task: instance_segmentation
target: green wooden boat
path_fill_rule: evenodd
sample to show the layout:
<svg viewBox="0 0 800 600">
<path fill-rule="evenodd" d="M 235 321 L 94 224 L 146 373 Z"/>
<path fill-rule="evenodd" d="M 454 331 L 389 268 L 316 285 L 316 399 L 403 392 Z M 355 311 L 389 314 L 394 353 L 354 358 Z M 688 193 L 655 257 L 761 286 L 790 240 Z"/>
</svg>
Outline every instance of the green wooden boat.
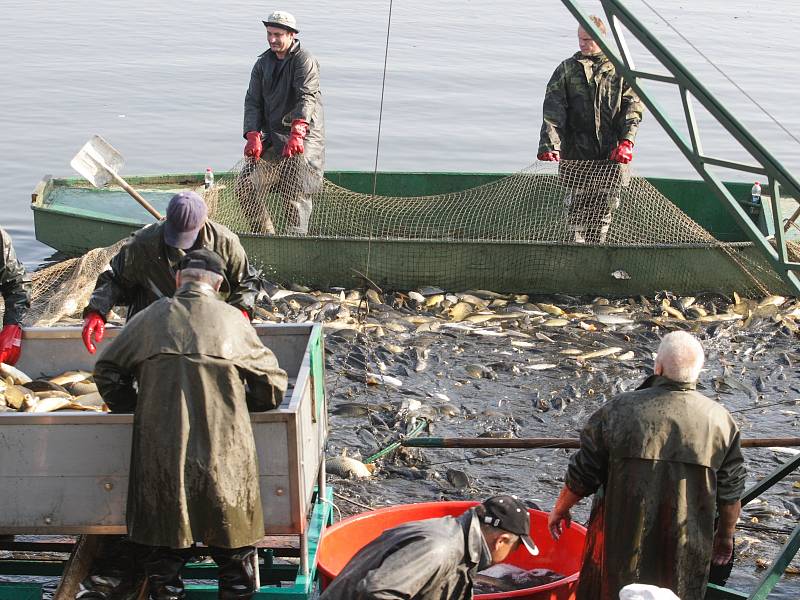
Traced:
<svg viewBox="0 0 800 600">
<path fill-rule="evenodd" d="M 366 237 L 255 235 L 240 232 L 241 240 L 253 263 L 263 269 L 268 278 L 284 283 L 293 282 L 317 288 L 358 286 L 355 270 L 368 275 L 371 280 L 388 289 L 412 289 L 431 284 L 448 290 L 487 289 L 499 292 L 526 292 L 617 295 L 651 294 L 664 288 L 683 294 L 745 292 L 759 287 L 779 294 L 786 291 L 783 283 L 769 268 L 739 226 L 701 181 L 651 178 L 647 180 L 682 211 L 716 238 L 715 244 L 683 244 L 593 245 L 531 241 L 471 241 Z M 45 176 L 32 194 L 36 238 L 68 256 L 80 255 L 93 248 L 109 246 L 153 220 L 151 216 L 118 187 L 95 189 L 82 179 L 58 179 Z M 438 173 L 380 172 L 377 177 L 377 196 L 416 197 L 457 192 L 496 182 L 508 174 L 494 173 Z M 170 197 L 178 190 L 202 186 L 204 174 L 174 174 L 127 178 L 162 214 Z M 326 173 L 326 179 L 343 188 L 366 194 L 372 193 L 373 172 L 338 171 Z M 731 183 L 726 186 L 756 220 L 765 221 L 759 206 L 749 206 L 750 184 Z"/>
</svg>

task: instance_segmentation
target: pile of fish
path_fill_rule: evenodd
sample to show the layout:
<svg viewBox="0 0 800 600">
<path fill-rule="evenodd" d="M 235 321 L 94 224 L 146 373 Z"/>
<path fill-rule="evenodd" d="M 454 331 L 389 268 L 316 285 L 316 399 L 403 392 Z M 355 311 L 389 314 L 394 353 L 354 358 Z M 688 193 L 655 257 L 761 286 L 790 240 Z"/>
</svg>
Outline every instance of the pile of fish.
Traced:
<svg viewBox="0 0 800 600">
<path fill-rule="evenodd" d="M 758 300 L 740 297 L 735 291 L 730 298 L 717 294 L 709 294 L 702 297 L 678 297 L 666 291 L 651 299 L 643 296 L 619 300 L 596 298 L 588 303 L 579 298 L 565 295 L 554 295 L 555 299 L 563 302 L 542 301 L 526 294 L 501 294 L 485 290 L 475 290 L 454 294 L 431 286 L 412 291 L 383 293 L 371 288 L 364 291 L 339 289 L 326 292 L 313 292 L 301 286 L 293 286 L 291 290 L 278 289 L 255 311 L 258 319 L 275 322 L 323 321 L 328 329 L 355 328 L 368 315 L 366 327 L 372 327 L 379 336 L 383 331 L 379 327 L 395 312 L 404 320 L 404 331 L 412 325 L 415 332 L 449 329 L 471 331 L 488 328 L 501 329 L 539 327 L 545 330 L 566 327 L 577 327 L 587 331 L 595 331 L 599 328 L 649 323 L 667 328 L 686 328 L 724 322 L 736 322 L 742 327 L 748 327 L 755 322 L 768 321 L 793 333 L 800 331 L 800 302 L 773 295 Z"/>
<path fill-rule="evenodd" d="M 29 413 L 44 413 L 65 410 L 107 412 L 108 410 L 91 377 L 91 373 L 79 371 L 71 371 L 49 378 L 32 379 L 22 371 L 4 363 L 0 363 L 0 412 L 14 411 Z"/>
<path fill-rule="evenodd" d="M 563 579 L 566 576 L 547 569 L 541 568 L 526 570 L 509 563 L 500 563 L 476 574 L 474 581 L 474 594 L 488 594 L 506 592 L 537 587 Z"/>
</svg>

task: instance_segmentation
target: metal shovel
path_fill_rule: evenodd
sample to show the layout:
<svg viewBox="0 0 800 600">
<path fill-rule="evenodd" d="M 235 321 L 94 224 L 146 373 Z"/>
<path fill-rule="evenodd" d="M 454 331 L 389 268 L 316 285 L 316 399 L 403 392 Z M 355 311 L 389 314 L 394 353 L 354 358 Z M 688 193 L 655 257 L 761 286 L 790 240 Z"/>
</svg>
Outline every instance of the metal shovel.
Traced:
<svg viewBox="0 0 800 600">
<path fill-rule="evenodd" d="M 94 186 L 100 188 L 113 181 L 119 185 L 152 215 L 158 220 L 162 218 L 159 212 L 124 180 L 117 172 L 124 165 L 124 159 L 118 151 L 99 135 L 95 135 L 85 144 L 71 160 L 70 165 Z"/>
</svg>

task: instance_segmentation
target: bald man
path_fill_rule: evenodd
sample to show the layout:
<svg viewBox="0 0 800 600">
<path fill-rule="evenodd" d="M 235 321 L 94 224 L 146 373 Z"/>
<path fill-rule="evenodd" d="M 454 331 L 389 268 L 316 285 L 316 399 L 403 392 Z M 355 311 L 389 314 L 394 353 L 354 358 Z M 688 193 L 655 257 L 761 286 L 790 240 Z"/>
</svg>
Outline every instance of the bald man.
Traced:
<svg viewBox="0 0 800 600">
<path fill-rule="evenodd" d="M 694 390 L 705 358 L 700 342 L 687 332 L 673 332 L 665 335 L 658 349 L 654 371 L 636 391 L 620 394 L 593 414 L 581 434 L 581 449 L 572 456 L 559 498 L 549 516 L 550 533 L 556 540 L 570 523 L 570 508 L 584 497 L 594 494 L 585 553 L 576 598 L 580 600 L 617 598 L 621 588 L 632 583 L 646 583 L 670 589 L 683 600 L 701 600 L 705 595 L 710 564 L 723 565 L 732 557 L 734 527 L 739 515 L 746 474 L 741 453 L 739 429 L 729 413 L 719 404 Z M 714 524 L 717 509 L 720 517 L 716 532 Z"/>
</svg>

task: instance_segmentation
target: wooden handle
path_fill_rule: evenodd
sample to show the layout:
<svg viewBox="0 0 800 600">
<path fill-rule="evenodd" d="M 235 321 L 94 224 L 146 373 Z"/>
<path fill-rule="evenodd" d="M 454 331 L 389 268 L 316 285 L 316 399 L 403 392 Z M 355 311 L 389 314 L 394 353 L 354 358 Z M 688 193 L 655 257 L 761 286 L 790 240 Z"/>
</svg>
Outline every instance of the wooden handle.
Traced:
<svg viewBox="0 0 800 600">
<path fill-rule="evenodd" d="M 161 220 L 162 216 L 154 207 L 135 190 L 121 177 L 110 168 L 108 170 L 119 185 L 152 215 L 158 220 Z"/>
<path fill-rule="evenodd" d="M 453 438 L 428 437 L 402 440 L 401 446 L 408 447 L 449 448 L 569 448 L 576 449 L 580 447 L 580 440 L 576 438 Z M 746 448 L 769 447 L 800 447 L 800 438 L 796 437 L 788 438 L 753 438 L 741 440 L 741 446 Z"/>
</svg>

